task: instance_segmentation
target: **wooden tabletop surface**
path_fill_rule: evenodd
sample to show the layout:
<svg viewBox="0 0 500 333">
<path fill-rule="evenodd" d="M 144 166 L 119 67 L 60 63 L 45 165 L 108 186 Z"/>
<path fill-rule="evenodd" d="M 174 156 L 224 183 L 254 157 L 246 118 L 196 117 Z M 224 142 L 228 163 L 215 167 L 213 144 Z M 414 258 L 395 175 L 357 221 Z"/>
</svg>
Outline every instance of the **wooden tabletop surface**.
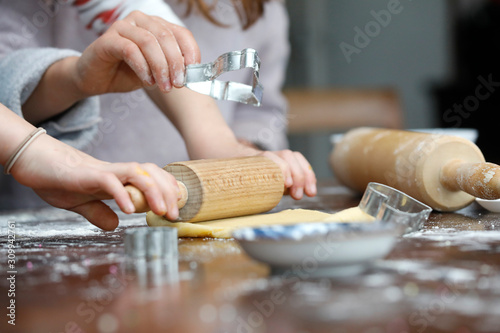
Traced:
<svg viewBox="0 0 500 333">
<path fill-rule="evenodd" d="M 0 283 L 0 332 L 176 332 L 216 333 L 289 332 L 305 333 L 322 332 L 395 333 L 412 332 L 500 332 L 500 215 L 487 212 L 475 204 L 455 213 L 433 213 L 421 231 L 399 238 L 394 248 L 386 258 L 375 262 L 362 273 L 351 276 L 313 278 L 298 269 L 295 275 L 271 275 L 269 266 L 250 260 L 234 240 L 194 239 L 179 239 L 179 270 L 167 273 L 164 268 L 145 268 L 125 259 L 123 237 L 125 229 L 145 226 L 144 215 L 122 216 L 120 227 L 112 232 L 101 232 L 76 215 L 59 210 L 51 209 L 17 212 L 0 215 L 1 238 L 0 243 L 1 276 Z M 300 207 L 331 212 L 358 205 L 360 197 L 331 181 L 320 183 L 318 197 L 295 202 L 286 196 L 275 210 Z M 8 267 L 8 229 L 15 229 L 15 266 Z M 15 327 L 9 323 L 9 306 L 15 300 Z"/>
</svg>

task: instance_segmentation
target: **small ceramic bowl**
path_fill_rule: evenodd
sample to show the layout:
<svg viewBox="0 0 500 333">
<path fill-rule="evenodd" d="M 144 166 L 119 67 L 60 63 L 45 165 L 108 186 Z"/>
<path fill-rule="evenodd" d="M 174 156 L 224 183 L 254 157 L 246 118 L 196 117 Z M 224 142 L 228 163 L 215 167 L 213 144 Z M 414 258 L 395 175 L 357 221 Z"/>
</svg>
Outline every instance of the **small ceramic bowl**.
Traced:
<svg viewBox="0 0 500 333">
<path fill-rule="evenodd" d="M 492 212 L 499 213 L 500 213 L 500 199 L 492 200 L 491 200 L 476 198 L 476 202 L 484 208 Z"/>
<path fill-rule="evenodd" d="M 375 260 L 385 257 L 392 249 L 396 239 L 399 235 L 396 224 L 376 222 L 370 223 L 307 223 L 284 226 L 269 226 L 253 228 L 244 228 L 235 230 L 233 236 L 249 256 L 256 260 L 270 265 L 273 272 L 281 274 L 296 274 L 303 278 L 323 276 L 339 276 L 359 273 Z"/>
</svg>

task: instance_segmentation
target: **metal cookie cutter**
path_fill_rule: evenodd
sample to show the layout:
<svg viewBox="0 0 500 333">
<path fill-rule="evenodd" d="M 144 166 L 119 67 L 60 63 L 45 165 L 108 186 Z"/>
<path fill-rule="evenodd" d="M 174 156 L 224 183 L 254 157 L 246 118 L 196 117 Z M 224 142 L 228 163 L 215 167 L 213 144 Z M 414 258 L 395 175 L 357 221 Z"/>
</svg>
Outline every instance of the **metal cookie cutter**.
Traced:
<svg viewBox="0 0 500 333">
<path fill-rule="evenodd" d="M 424 204 L 410 196 L 400 191 L 389 186 L 373 182 L 370 182 L 367 187 L 361 200 L 358 206 L 361 210 L 370 215 L 383 222 L 394 222 L 400 226 L 402 234 L 413 232 L 419 230 L 430 215 L 432 208 Z"/>
<path fill-rule="evenodd" d="M 212 97 L 218 100 L 228 100 L 256 106 L 260 106 L 263 94 L 263 88 L 259 81 L 260 60 L 256 50 L 249 48 L 239 51 L 235 51 L 226 53 L 218 57 L 214 62 L 204 64 L 188 65 L 186 69 L 185 82 L 185 86 L 192 90 Z M 246 84 L 230 81 L 221 81 L 215 79 L 220 75 L 227 72 L 239 70 L 245 68 L 253 68 L 253 81 L 251 86 Z"/>
<path fill-rule="evenodd" d="M 125 258 L 125 272 L 136 280 L 140 287 L 155 287 L 165 285 L 175 285 L 179 280 L 178 253 L 178 244 L 177 229 L 160 227 L 155 228 L 145 227 L 127 229 L 124 236 Z"/>
</svg>

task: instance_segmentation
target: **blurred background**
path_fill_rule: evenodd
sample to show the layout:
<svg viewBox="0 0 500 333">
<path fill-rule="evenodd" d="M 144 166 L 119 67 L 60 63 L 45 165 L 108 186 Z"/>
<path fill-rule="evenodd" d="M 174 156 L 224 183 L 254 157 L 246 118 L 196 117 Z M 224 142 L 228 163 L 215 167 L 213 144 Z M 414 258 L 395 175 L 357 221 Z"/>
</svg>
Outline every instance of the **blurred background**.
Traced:
<svg viewBox="0 0 500 333">
<path fill-rule="evenodd" d="M 366 126 L 406 128 L 462 127 L 479 129 L 479 137 L 477 143 L 488 161 L 499 163 L 500 153 L 496 147 L 495 133 L 500 104 L 500 86 L 500 0 L 373 0 L 369 1 L 355 0 L 285 0 L 290 17 L 290 39 L 292 51 L 287 74 L 286 91 L 291 107 L 289 136 L 291 148 L 302 152 L 311 162 L 319 178 L 332 177 L 327 158 L 332 148 L 331 141 L 332 134 L 344 132 L 353 127 Z"/>
</svg>

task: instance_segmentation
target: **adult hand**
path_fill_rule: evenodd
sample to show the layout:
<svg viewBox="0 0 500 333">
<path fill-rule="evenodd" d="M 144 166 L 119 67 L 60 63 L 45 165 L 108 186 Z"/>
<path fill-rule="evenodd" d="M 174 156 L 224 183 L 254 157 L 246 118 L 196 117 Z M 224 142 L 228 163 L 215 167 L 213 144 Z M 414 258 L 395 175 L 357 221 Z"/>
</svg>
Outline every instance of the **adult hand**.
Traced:
<svg viewBox="0 0 500 333">
<path fill-rule="evenodd" d="M 125 92 L 145 86 L 157 85 L 162 92 L 169 92 L 173 86 L 182 87 L 184 83 L 185 65 L 200 63 L 200 52 L 197 44 L 191 32 L 185 28 L 168 22 L 159 17 L 147 15 L 138 11 L 134 11 L 125 18 L 116 22 L 101 36 L 88 47 L 78 59 L 76 69 L 76 84 L 83 93 L 89 95 L 94 95 L 111 92 Z"/>
<path fill-rule="evenodd" d="M 143 87 L 156 85 L 160 92 L 169 92 L 173 86 L 180 87 L 184 86 L 185 66 L 200 62 L 200 50 L 190 31 L 182 27 L 168 22 L 156 16 L 150 16 L 135 10 L 124 19 L 117 21 L 101 36 L 85 49 L 80 57 L 67 57 L 49 66 L 39 83 L 22 107 L 24 118 L 33 124 L 40 123 L 66 110 L 79 101 L 90 96 L 115 92 L 127 92 Z"/>
</svg>

